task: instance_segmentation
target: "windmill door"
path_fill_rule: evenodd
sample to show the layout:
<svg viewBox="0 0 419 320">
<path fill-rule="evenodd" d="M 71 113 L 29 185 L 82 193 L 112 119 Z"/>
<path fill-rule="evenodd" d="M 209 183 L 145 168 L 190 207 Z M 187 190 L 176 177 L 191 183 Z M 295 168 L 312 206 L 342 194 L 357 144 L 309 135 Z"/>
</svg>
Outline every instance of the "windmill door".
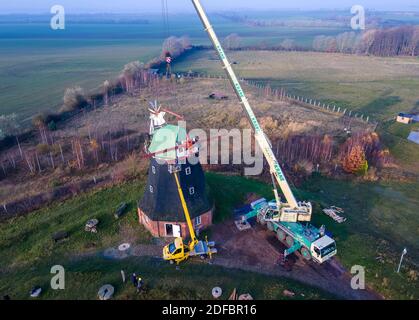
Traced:
<svg viewBox="0 0 419 320">
<path fill-rule="evenodd" d="M 181 237 L 181 226 L 179 225 L 173 225 L 173 237 Z"/>
</svg>

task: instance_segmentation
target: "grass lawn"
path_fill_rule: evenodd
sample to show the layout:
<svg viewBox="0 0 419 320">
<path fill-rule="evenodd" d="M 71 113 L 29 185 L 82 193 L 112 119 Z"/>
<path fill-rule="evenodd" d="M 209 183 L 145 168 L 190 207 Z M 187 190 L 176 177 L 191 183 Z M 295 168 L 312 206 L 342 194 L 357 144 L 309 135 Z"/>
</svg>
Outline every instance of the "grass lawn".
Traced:
<svg viewBox="0 0 419 320">
<path fill-rule="evenodd" d="M 44 49 L 40 52 L 33 52 L 29 49 L 24 52 L 0 53 L 0 99 L 0 114 L 17 113 L 22 121 L 28 125 L 31 116 L 38 112 L 49 111 L 57 111 L 61 105 L 65 89 L 71 87 L 80 86 L 87 91 L 99 87 L 106 79 L 113 80 L 122 69 L 125 64 L 131 61 L 138 60 L 146 62 L 160 53 L 160 44 L 156 42 L 151 42 L 146 46 L 140 43 L 130 42 L 119 44 L 108 44 L 104 42 L 83 47 L 80 43 L 80 47 L 66 48 Z"/>
<path fill-rule="evenodd" d="M 405 124 L 399 123 L 394 120 L 387 122 L 383 124 L 383 129 L 384 129 L 389 133 L 402 139 L 407 139 L 407 138 L 412 131 L 419 131 L 419 123 Z"/>
<path fill-rule="evenodd" d="M 313 223 L 318 226 L 324 224 L 333 233 L 338 245 L 338 257 L 349 270 L 354 265 L 366 266 L 367 283 L 388 298 L 397 299 L 418 299 L 419 295 L 418 282 L 416 278 L 418 274 L 419 248 L 417 237 L 419 230 L 419 217 L 417 213 L 419 195 L 418 191 L 419 184 L 401 184 L 363 183 L 333 180 L 319 177 L 309 179 L 297 193 L 299 199 L 313 201 L 315 209 Z M 224 219 L 231 215 L 231 208 L 241 205 L 248 194 L 254 192 L 261 196 L 273 198 L 271 186 L 257 181 L 236 176 L 223 176 L 208 172 L 207 179 L 216 200 L 217 219 Z M 320 208 L 335 205 L 343 208 L 348 219 L 344 224 L 337 224 L 321 212 Z M 395 273 L 401 252 L 404 247 L 408 247 L 409 253 L 404 266 L 400 274 Z"/>
<path fill-rule="evenodd" d="M 127 238 L 132 239 L 141 243 L 150 241 L 151 237 L 137 222 L 136 212 L 137 202 L 143 191 L 143 182 L 129 183 L 119 186 L 76 197 L 72 199 L 35 212 L 29 215 L 12 219 L 2 224 L 0 235 L 2 267 L 28 266 L 41 261 L 63 257 L 75 257 L 109 247 Z M 99 219 L 98 234 L 85 233 L 84 229 L 85 223 L 92 218 Z M 124 217 L 119 220 L 115 220 L 113 213 L 121 202 L 127 202 L 129 206 L 128 211 Z M 66 231 L 69 235 L 69 239 L 57 244 L 52 243 L 51 236 L 57 231 Z"/>
<path fill-rule="evenodd" d="M 0 253 L 2 260 L 0 283 L 0 293 L 25 299 L 31 286 L 39 284 L 46 286 L 50 278 L 49 269 L 54 264 L 64 265 L 68 272 L 68 290 L 57 292 L 48 289 L 44 298 L 68 299 L 79 298 L 94 299 L 98 287 L 107 281 L 117 287 L 117 298 L 134 298 L 134 291 L 128 286 L 120 283 L 120 269 L 130 272 L 137 271 L 144 275 L 151 288 L 149 298 L 209 298 L 210 288 L 217 284 L 228 290 L 238 287 L 244 292 L 248 291 L 257 298 L 281 299 L 281 292 L 286 287 L 305 293 L 305 298 L 329 298 L 327 294 L 291 281 L 248 273 L 240 273 L 211 266 L 188 263 L 178 272 L 159 261 L 141 258 L 118 261 L 106 260 L 98 253 L 105 248 L 112 247 L 126 241 L 133 243 L 148 243 L 153 239 L 138 223 L 136 217 L 136 202 L 143 192 L 144 181 L 136 181 L 87 194 L 13 220 L 1 224 L 0 235 Z M 416 209 L 418 205 L 418 184 L 388 185 L 337 181 L 318 177 L 308 181 L 298 192 L 298 198 L 315 201 L 314 225 L 325 224 L 334 235 L 338 243 L 339 257 L 347 268 L 357 263 L 366 267 L 368 283 L 389 298 L 417 299 L 419 295 L 417 281 L 413 280 L 413 262 L 418 261 L 419 253 L 417 238 L 419 222 Z M 272 197 L 270 185 L 251 179 L 235 176 L 228 176 L 207 172 L 207 181 L 216 204 L 215 221 L 218 223 L 230 217 L 233 208 L 241 205 L 250 193 Z M 344 225 L 338 225 L 319 212 L 320 206 L 337 205 L 345 209 L 348 220 Z M 129 211 L 121 220 L 114 220 L 112 213 L 121 201 L 129 202 Z M 99 218 L 99 234 L 88 234 L 83 231 L 84 223 L 91 218 Z M 395 274 L 399 252 L 404 246 L 408 247 L 409 253 L 401 273 Z M 69 232 L 69 239 L 54 245 L 50 236 L 60 229 Z M 202 284 L 202 289 L 196 286 L 197 280 Z M 382 255 L 382 262 L 375 259 Z"/>
<path fill-rule="evenodd" d="M 287 89 L 289 93 L 314 99 L 366 114 L 378 120 L 388 119 L 403 111 L 407 112 L 415 108 L 419 100 L 419 58 L 403 57 L 386 58 L 329 53 L 301 52 L 241 51 L 243 52 L 226 52 L 231 61 L 238 62 L 234 67 L 239 77 L 241 77 L 263 83 L 268 83 L 273 87 L 281 87 Z M 214 51 L 199 51 L 175 63 L 174 70 L 185 72 L 192 70 L 196 72 L 220 75 L 225 75 Z"/>
<path fill-rule="evenodd" d="M 246 272 L 239 272 L 193 262 L 188 262 L 178 271 L 173 267 L 159 259 L 143 258 L 130 258 L 126 260 L 108 260 L 102 257 L 100 253 L 103 249 L 116 246 L 123 242 L 138 243 L 149 243 L 152 239 L 150 234 L 138 224 L 136 212 L 136 203 L 142 194 L 145 182 L 137 181 L 83 195 L 33 213 L 1 224 L 0 235 L 0 254 L 2 262 L 0 269 L 0 295 L 9 295 L 14 299 L 26 299 L 31 288 L 35 285 L 40 285 L 44 288 L 49 288 L 49 282 L 51 278 L 50 269 L 53 265 L 63 265 L 66 270 L 66 290 L 58 291 L 47 289 L 42 297 L 48 299 L 95 299 L 99 287 L 106 283 L 116 286 L 116 299 L 135 299 L 139 298 L 129 283 L 122 284 L 120 270 L 125 270 L 127 275 L 133 272 L 141 274 L 150 290 L 148 294 L 141 298 L 152 299 L 211 299 L 211 288 L 217 285 L 224 289 L 223 298 L 227 298 L 235 287 L 242 293 L 250 292 L 257 299 L 284 299 L 282 293 L 285 288 L 299 293 L 296 299 L 331 299 L 331 295 L 294 281 Z M 100 220 L 98 235 L 83 232 L 85 222 L 92 217 Z M 129 202 L 129 210 L 123 218 L 115 220 L 112 213 L 121 201 Z M 54 245 L 51 235 L 58 230 L 65 230 L 70 234 L 68 239 Z M 220 195 L 215 194 L 217 202 L 221 202 Z"/>
<path fill-rule="evenodd" d="M 99 257 L 86 257 L 75 261 L 63 260 L 57 261 L 65 267 L 66 273 L 66 289 L 57 291 L 49 289 L 49 283 L 51 279 L 50 269 L 53 264 L 42 264 L 30 269 L 19 269 L 0 280 L 0 293 L 7 293 L 16 299 L 27 299 L 31 287 L 36 284 L 47 288 L 42 296 L 43 299 L 80 299 L 89 300 L 96 299 L 98 289 L 105 284 L 112 284 L 115 288 L 115 299 L 179 299 L 183 300 L 204 299 L 212 299 L 211 291 L 214 286 L 220 286 L 223 290 L 222 299 L 227 299 L 235 287 L 241 293 L 251 293 L 255 299 L 285 299 L 282 293 L 285 289 L 292 290 L 298 294 L 294 299 L 332 299 L 334 297 L 320 290 L 311 288 L 294 281 L 247 272 L 196 263 L 186 263 L 178 270 L 160 259 L 146 258 L 130 258 L 123 260 L 109 260 Z M 144 279 L 148 291 L 146 295 L 138 296 L 128 277 L 134 272 L 138 274 Z M 127 283 L 122 284 L 121 269 L 126 273 Z"/>
<path fill-rule="evenodd" d="M 419 145 L 406 139 L 412 131 L 419 130 L 419 123 L 411 124 L 407 125 L 396 122 L 393 120 L 382 123 L 377 129 L 378 133 L 379 133 L 383 142 L 389 149 L 392 154 L 404 168 L 417 173 L 419 170 L 418 164 L 419 152 Z"/>
</svg>

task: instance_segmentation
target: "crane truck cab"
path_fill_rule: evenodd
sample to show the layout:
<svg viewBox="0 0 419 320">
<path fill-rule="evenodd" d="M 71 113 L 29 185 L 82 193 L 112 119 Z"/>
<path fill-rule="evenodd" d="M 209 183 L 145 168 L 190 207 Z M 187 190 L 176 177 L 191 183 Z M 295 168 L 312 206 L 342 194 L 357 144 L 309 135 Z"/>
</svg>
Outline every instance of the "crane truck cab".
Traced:
<svg viewBox="0 0 419 320">
<path fill-rule="evenodd" d="M 312 259 L 320 264 L 321 264 L 326 261 L 333 257 L 337 253 L 337 249 L 335 240 L 326 235 L 324 235 L 324 236 L 315 241 L 311 244 L 311 248 L 310 248 Z"/>
<path fill-rule="evenodd" d="M 183 240 L 182 238 L 176 238 L 173 242 L 167 245 L 163 248 L 163 259 L 167 261 L 179 263 L 184 260 L 187 259 L 188 247 L 184 245 Z"/>
</svg>

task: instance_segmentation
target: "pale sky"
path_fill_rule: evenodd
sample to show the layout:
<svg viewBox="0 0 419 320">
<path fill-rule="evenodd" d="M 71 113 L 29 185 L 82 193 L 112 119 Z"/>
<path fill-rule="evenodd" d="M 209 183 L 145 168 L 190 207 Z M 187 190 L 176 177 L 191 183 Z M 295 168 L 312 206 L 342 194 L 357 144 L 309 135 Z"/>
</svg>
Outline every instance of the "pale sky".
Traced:
<svg viewBox="0 0 419 320">
<path fill-rule="evenodd" d="M 297 9 L 306 10 L 329 9 L 344 9 L 349 8 L 356 4 L 363 5 L 366 9 L 404 11 L 402 10 L 419 11 L 419 4 L 418 0 L 323 0 L 316 1 L 310 0 L 294 0 L 290 1 L 278 0 L 201 0 L 205 8 L 210 11 L 215 10 L 254 9 L 262 10 L 275 9 L 279 10 L 284 9 Z M 48 13 L 51 7 L 56 4 L 63 5 L 68 13 L 134 13 L 161 12 L 161 0 L 10 0 L 0 0 L 0 13 Z M 193 8 L 190 0 L 168 0 L 170 13 L 192 11 Z"/>
</svg>

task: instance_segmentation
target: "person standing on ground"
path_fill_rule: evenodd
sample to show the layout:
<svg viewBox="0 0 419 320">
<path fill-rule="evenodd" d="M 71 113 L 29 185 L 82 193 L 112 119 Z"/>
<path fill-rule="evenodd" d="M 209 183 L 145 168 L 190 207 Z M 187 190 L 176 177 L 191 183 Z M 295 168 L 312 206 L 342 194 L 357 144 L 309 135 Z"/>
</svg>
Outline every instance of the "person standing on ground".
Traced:
<svg viewBox="0 0 419 320">
<path fill-rule="evenodd" d="M 140 293 L 143 289 L 143 282 L 142 278 L 138 276 L 137 281 L 137 293 Z"/>
<path fill-rule="evenodd" d="M 135 273 L 134 272 L 131 276 L 131 281 L 133 285 L 133 286 L 137 288 L 138 286 L 138 281 L 137 277 Z"/>
</svg>

